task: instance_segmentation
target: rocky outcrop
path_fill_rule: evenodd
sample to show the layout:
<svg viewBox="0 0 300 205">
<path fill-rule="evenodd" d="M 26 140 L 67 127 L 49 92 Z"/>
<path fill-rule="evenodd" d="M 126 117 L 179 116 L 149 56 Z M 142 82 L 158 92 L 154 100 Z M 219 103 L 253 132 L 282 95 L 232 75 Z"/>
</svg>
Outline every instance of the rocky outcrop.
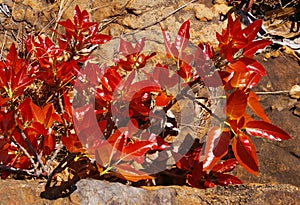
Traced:
<svg viewBox="0 0 300 205">
<path fill-rule="evenodd" d="M 187 205 L 200 204 L 220 204 L 224 205 L 231 204 L 241 204 L 254 205 L 258 204 L 273 205 L 299 204 L 300 198 L 300 191 L 299 187 L 285 184 L 275 184 L 271 185 L 257 184 L 239 185 L 224 187 L 219 187 L 203 190 L 183 186 L 153 187 L 138 188 L 125 185 L 118 183 L 110 183 L 105 181 L 91 180 L 86 179 L 78 182 L 73 193 L 68 197 L 51 200 L 46 198 L 55 198 L 55 192 L 41 194 L 44 198 L 40 198 L 40 194 L 45 184 L 44 182 L 32 181 L 26 181 L 8 180 L 0 181 L 0 204 L 36 204 L 55 205 L 63 204 L 67 205 L 71 204 L 98 205 L 117 205 L 146 205 L 150 204 L 157 205 L 179 205 L 183 204 Z"/>
</svg>

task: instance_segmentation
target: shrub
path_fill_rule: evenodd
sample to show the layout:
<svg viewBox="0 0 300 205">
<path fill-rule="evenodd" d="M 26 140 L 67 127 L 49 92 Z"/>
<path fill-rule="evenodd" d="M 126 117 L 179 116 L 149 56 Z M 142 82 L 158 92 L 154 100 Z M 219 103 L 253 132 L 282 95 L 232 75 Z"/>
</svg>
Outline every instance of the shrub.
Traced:
<svg viewBox="0 0 300 205">
<path fill-rule="evenodd" d="M 207 43 L 197 45 L 193 53 L 188 53 L 190 21 L 186 21 L 182 24 L 174 41 L 166 31 L 162 29 L 167 58 L 171 59 L 172 65 L 165 65 L 158 63 L 153 67 L 150 61 L 157 53 L 144 54 L 145 38 L 141 39 L 134 45 L 124 39 L 120 39 L 119 57 L 114 60 L 114 65 L 100 65 L 92 61 L 93 57 L 92 51 L 100 45 L 110 41 L 112 37 L 98 33 L 98 23 L 89 21 L 89 15 L 86 10 L 81 11 L 76 5 L 74 19 L 58 22 L 65 32 L 60 33 L 54 30 L 58 36 L 56 40 L 40 36 L 28 36 L 24 41 L 26 48 L 26 57 L 19 56 L 13 43 L 4 62 L 0 62 L 0 88 L 1 94 L 0 103 L 1 107 L 0 116 L 0 172 L 2 178 L 6 178 L 11 174 L 34 177 L 48 177 L 48 186 L 51 180 L 57 180 L 57 175 L 68 167 L 75 180 L 85 177 L 96 177 L 101 179 L 137 182 L 142 184 L 166 174 L 172 176 L 174 184 L 188 184 L 194 187 L 205 188 L 217 185 L 240 184 L 241 180 L 227 173 L 234 169 L 238 163 L 251 174 L 258 175 L 258 163 L 255 147 L 251 140 L 251 136 L 265 138 L 272 140 L 285 140 L 291 138 L 288 134 L 271 123 L 260 104 L 258 97 L 252 89 L 266 73 L 262 65 L 253 58 L 257 50 L 262 49 L 273 42 L 266 40 L 254 40 L 263 20 L 256 20 L 246 28 L 242 28 L 238 17 L 234 21 L 229 14 L 227 28 L 216 35 L 219 45 L 216 51 Z M 186 145 L 187 134 L 181 144 L 185 149 L 174 149 L 174 145 L 168 138 L 172 137 L 176 139 L 181 131 L 178 121 L 170 109 L 183 99 L 192 102 L 192 112 L 196 106 L 202 109 L 208 120 L 215 120 L 208 132 L 204 141 L 200 141 L 194 138 Z M 197 85 L 203 88 L 222 89 L 224 96 L 219 96 L 225 103 L 223 117 L 215 114 L 208 106 L 202 103 L 194 90 Z M 174 159 L 167 167 L 167 161 L 161 153 L 168 154 Z M 252 110 L 259 120 L 253 119 L 246 111 Z M 234 157 L 228 157 L 229 148 L 233 149 Z"/>
</svg>

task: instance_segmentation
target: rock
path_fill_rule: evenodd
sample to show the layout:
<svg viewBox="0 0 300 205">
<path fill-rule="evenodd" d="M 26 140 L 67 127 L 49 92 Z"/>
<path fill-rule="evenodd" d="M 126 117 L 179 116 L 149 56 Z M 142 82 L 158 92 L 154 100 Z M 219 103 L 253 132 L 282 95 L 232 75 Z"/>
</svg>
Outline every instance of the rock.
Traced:
<svg viewBox="0 0 300 205">
<path fill-rule="evenodd" d="M 211 9 L 207 7 L 203 4 L 198 4 L 194 6 L 195 16 L 198 19 L 202 21 L 208 21 L 212 20 L 214 16 L 213 15 L 212 9 Z"/>
<path fill-rule="evenodd" d="M 134 1 L 130 1 L 126 6 L 126 9 L 130 12 L 135 13 L 133 14 L 139 15 L 143 13 L 146 13 L 147 11 L 156 10 L 156 9 L 165 7 L 169 5 L 176 5 L 176 1 L 172 0 L 165 1 L 165 0 L 148 1 L 142 0 L 132 0 Z"/>
<path fill-rule="evenodd" d="M 71 1 L 66 1 L 62 6 L 58 0 L 51 4 L 46 1 L 28 0 L 10 2 L 12 1 L 2 0 L 8 7 L 11 11 L 11 17 L 7 17 L 0 13 L 0 18 L 3 23 L 4 27 L 0 29 L 0 36 L 7 40 L 5 48 L 9 48 L 11 42 L 15 42 L 21 39 L 21 34 L 31 33 L 33 35 L 40 33 L 50 34 L 48 28 L 54 26 L 57 21 L 69 19 L 73 20 L 74 9 L 77 4 L 81 10 L 86 9 L 90 14 L 90 18 L 104 26 L 103 33 L 110 34 L 116 37 L 121 35 L 144 27 L 151 24 L 156 24 L 149 27 L 148 29 L 160 29 L 158 23 L 163 17 L 169 17 L 160 22 L 163 27 L 171 33 L 176 34 L 181 24 L 189 18 L 191 22 L 191 41 L 198 44 L 200 42 L 212 42 L 216 45 L 215 31 L 220 32 L 226 22 L 217 22 L 218 17 L 221 12 L 226 12 L 230 8 L 224 4 L 217 4 L 212 7 L 211 2 L 210 4 L 198 2 L 193 3 L 184 9 L 177 11 L 173 15 L 167 16 L 179 7 L 187 3 L 183 0 L 154 1 L 150 0 L 142 1 L 141 0 L 125 1 L 116 0 L 84 1 L 75 0 Z M 204 20 L 209 20 L 212 22 L 202 22 L 197 19 Z M 205 8 L 205 15 L 200 8 Z M 216 18 L 216 21 L 211 20 Z"/>
<path fill-rule="evenodd" d="M 92 205 L 101 204 L 112 205 L 116 204 L 139 205 L 155 204 L 153 205 L 168 204 L 180 205 L 183 204 L 189 205 L 196 204 L 255 204 L 261 204 L 268 205 L 275 204 L 279 205 L 290 204 L 297 204 L 300 200 L 300 192 L 299 187 L 285 184 L 270 184 L 266 185 L 262 184 L 257 184 L 239 185 L 223 187 L 217 187 L 204 190 L 200 189 L 196 189 L 184 186 L 150 187 L 144 187 L 140 188 L 128 186 L 118 183 L 111 183 L 104 181 L 87 179 L 79 181 L 76 185 L 76 189 L 68 197 L 60 198 L 59 196 L 47 195 L 43 190 L 45 183 L 37 180 L 23 181 L 9 179 L 0 181 L 0 196 L 1 200 L 0 204 L 43 204 L 48 205 L 52 204 L 56 205 L 63 204 L 67 205 L 72 204 L 83 204 Z M 40 198 L 41 192 L 44 198 Z M 51 197 L 52 200 L 46 199 Z"/>
<path fill-rule="evenodd" d="M 253 182 L 262 183 L 287 183 L 300 186 L 300 159 L 300 134 L 300 117 L 293 115 L 291 109 L 294 105 L 290 102 L 295 102 L 295 99 L 291 99 L 287 92 L 286 94 L 274 95 L 260 95 L 260 102 L 264 108 L 267 115 L 273 124 L 281 128 L 289 134 L 293 138 L 290 140 L 278 142 L 264 139 L 253 138 L 257 151 L 259 166 L 259 175 L 258 177 L 250 175 L 239 166 L 235 171 L 237 176 L 245 183 Z M 281 54 L 281 56 L 267 61 L 263 61 L 263 55 L 258 56 L 258 60 L 263 64 L 267 71 L 267 76 L 262 78 L 261 81 L 256 89 L 257 92 L 274 91 L 287 91 L 294 85 L 300 82 L 300 67 L 293 58 L 285 54 Z"/>
</svg>

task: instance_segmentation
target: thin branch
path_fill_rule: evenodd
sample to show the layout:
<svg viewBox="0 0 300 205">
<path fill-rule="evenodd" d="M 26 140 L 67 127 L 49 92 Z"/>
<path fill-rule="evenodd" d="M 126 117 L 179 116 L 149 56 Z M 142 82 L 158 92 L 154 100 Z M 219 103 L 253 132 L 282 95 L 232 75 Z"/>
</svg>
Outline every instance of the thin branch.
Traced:
<svg viewBox="0 0 300 205">
<path fill-rule="evenodd" d="M 21 135 L 29 149 L 32 153 L 36 159 L 41 168 L 43 172 L 46 171 L 45 168 L 43 161 L 42 162 L 40 155 L 39 157 L 37 153 L 34 149 L 32 145 L 23 131 L 24 130 L 22 130 L 17 126 L 16 126 L 18 131 L 19 131 Z"/>
<path fill-rule="evenodd" d="M 56 173 L 60 172 L 67 168 L 72 161 L 73 161 L 76 156 L 76 154 L 74 153 L 69 153 L 64 159 L 60 161 L 60 162 L 50 174 L 49 174 L 47 182 L 45 186 L 45 189 L 49 188 L 51 183 L 52 178 L 55 174 Z"/>
<path fill-rule="evenodd" d="M 7 166 L 0 164 L 0 171 L 5 171 L 9 172 L 13 174 L 17 174 L 30 176 L 33 177 L 38 177 L 41 175 L 35 171 L 35 169 L 28 170 L 15 168 L 13 167 Z"/>
<path fill-rule="evenodd" d="M 60 142 L 57 146 L 55 151 L 51 157 L 50 161 L 49 159 L 46 166 L 46 168 L 48 171 L 50 168 L 51 163 L 54 161 L 58 154 L 61 150 L 63 147 L 64 146 L 62 142 L 60 140 Z"/>
<path fill-rule="evenodd" d="M 5 30 L 4 34 L 4 38 L 1 48 L 0 58 L 2 61 L 4 50 L 5 45 L 7 42 L 7 37 L 6 39 L 7 35 L 7 30 Z"/>
<path fill-rule="evenodd" d="M 189 5 L 197 1 L 198 0 L 192 0 L 190 1 L 176 9 L 165 16 L 154 22 L 148 24 L 140 28 L 139 28 L 136 30 L 126 34 L 123 34 L 123 36 L 132 35 L 137 33 L 148 28 L 157 24 L 165 20 L 179 11 L 183 9 Z"/>
<path fill-rule="evenodd" d="M 254 92 L 258 95 L 275 95 L 286 94 L 290 92 L 288 91 L 263 91 L 261 92 Z"/>
<path fill-rule="evenodd" d="M 199 105 L 209 113 L 209 114 L 220 122 L 221 122 L 225 121 L 220 118 L 215 114 L 205 105 L 197 100 L 195 100 L 195 98 L 189 94 L 187 93 L 183 93 L 183 95 L 187 97 L 191 100 Z"/>
<path fill-rule="evenodd" d="M 13 144 L 14 142 L 22 151 L 28 158 L 32 164 L 33 166 L 34 164 L 34 169 L 38 168 L 37 167 L 35 162 L 33 158 L 32 157 L 24 147 L 15 140 L 13 140 Z"/>
<path fill-rule="evenodd" d="M 28 139 L 26 135 L 22 129 L 21 131 L 21 129 L 18 125 L 16 118 L 17 118 L 17 114 L 15 112 L 14 116 L 14 120 L 16 125 L 17 132 L 18 131 L 25 142 L 27 146 L 28 147 L 30 152 L 33 154 L 41 168 L 43 172 L 46 171 L 45 168 L 44 164 L 40 157 L 39 157 L 37 153 Z"/>
</svg>

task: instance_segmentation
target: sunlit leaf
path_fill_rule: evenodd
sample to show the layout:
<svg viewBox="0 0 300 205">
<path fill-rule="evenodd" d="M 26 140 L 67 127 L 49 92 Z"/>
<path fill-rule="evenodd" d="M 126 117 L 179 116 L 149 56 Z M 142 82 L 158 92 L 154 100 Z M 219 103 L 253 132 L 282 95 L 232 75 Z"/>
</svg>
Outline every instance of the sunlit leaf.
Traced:
<svg viewBox="0 0 300 205">
<path fill-rule="evenodd" d="M 253 136 L 255 136 L 277 141 L 286 140 L 291 138 L 287 133 L 278 127 L 268 122 L 262 121 L 249 121 L 245 126 L 247 133 Z"/>
<path fill-rule="evenodd" d="M 124 148 L 122 151 L 123 155 L 121 156 L 122 160 L 127 161 L 132 159 L 141 164 L 142 163 L 144 162 L 144 159 L 146 152 L 150 150 L 154 145 L 154 143 L 150 141 L 136 141 L 138 142 L 130 143 L 126 146 Z"/>
<path fill-rule="evenodd" d="M 270 123 L 271 122 L 265 113 L 264 110 L 259 102 L 258 96 L 252 91 L 249 92 L 248 100 L 248 104 L 252 111 L 259 117 L 263 120 Z"/>
<path fill-rule="evenodd" d="M 248 69 L 257 73 L 262 76 L 266 76 L 266 71 L 264 67 L 257 61 L 252 59 L 250 61 L 248 58 L 247 67 Z M 253 62 L 248 62 L 251 61 Z"/>
<path fill-rule="evenodd" d="M 253 56 L 259 49 L 263 49 L 264 48 L 272 43 L 272 41 L 263 39 L 264 40 L 259 40 L 249 43 L 243 50 L 243 55 L 246 56 Z"/>
<path fill-rule="evenodd" d="M 220 128 L 215 126 L 209 131 L 205 145 L 205 150 L 203 164 L 203 169 L 204 171 L 209 170 L 224 156 L 227 154 L 230 141 L 230 134 L 229 130 L 224 130 Z"/>
<path fill-rule="evenodd" d="M 178 51 L 173 42 L 172 41 L 171 36 L 162 28 L 161 28 L 164 40 L 164 44 L 166 49 L 166 56 L 169 58 L 177 58 L 179 56 Z"/>
<path fill-rule="evenodd" d="M 233 63 L 231 63 L 227 66 L 230 66 L 228 67 L 237 72 L 241 72 L 244 73 L 249 71 L 249 68 L 248 70 L 247 66 L 243 61 L 239 60 L 237 61 L 236 61 Z"/>
<path fill-rule="evenodd" d="M 182 52 L 186 47 L 187 47 L 190 36 L 189 32 L 190 26 L 190 21 L 188 20 L 184 22 L 181 26 L 178 32 L 177 36 L 175 40 L 175 45 L 178 51 Z"/>
<path fill-rule="evenodd" d="M 173 98 L 173 96 L 169 96 L 164 93 L 165 92 L 160 92 L 159 94 L 155 99 L 156 106 L 164 106 L 168 105 Z"/>
<path fill-rule="evenodd" d="M 242 33 L 243 37 L 245 37 L 248 41 L 252 41 L 256 36 L 262 25 L 262 20 L 260 19 L 258 20 L 256 20 L 244 29 L 243 28 Z"/>
<path fill-rule="evenodd" d="M 231 117 L 229 118 L 235 119 L 240 118 L 245 112 L 247 105 L 247 94 L 243 93 L 245 92 L 241 90 L 237 90 L 234 92 L 228 97 L 227 101 L 226 110 L 226 114 Z"/>
<path fill-rule="evenodd" d="M 235 168 L 238 163 L 238 161 L 234 158 L 230 159 L 229 159 L 225 161 L 223 161 L 213 167 L 212 170 L 213 172 L 222 173 L 229 172 L 233 170 Z"/>
</svg>

